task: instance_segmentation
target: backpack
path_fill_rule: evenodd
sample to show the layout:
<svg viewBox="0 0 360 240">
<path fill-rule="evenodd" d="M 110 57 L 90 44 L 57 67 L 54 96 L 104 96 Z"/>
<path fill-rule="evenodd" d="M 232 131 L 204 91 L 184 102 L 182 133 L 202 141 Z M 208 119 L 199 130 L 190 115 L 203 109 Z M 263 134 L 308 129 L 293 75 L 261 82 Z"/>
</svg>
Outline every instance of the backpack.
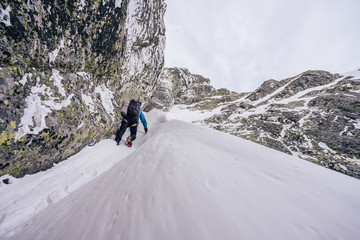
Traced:
<svg viewBox="0 0 360 240">
<path fill-rule="evenodd" d="M 132 99 L 129 104 L 127 111 L 127 116 L 131 118 L 136 118 L 136 120 L 139 116 L 140 112 L 141 103 L 140 101 L 136 101 L 133 99 Z"/>
</svg>

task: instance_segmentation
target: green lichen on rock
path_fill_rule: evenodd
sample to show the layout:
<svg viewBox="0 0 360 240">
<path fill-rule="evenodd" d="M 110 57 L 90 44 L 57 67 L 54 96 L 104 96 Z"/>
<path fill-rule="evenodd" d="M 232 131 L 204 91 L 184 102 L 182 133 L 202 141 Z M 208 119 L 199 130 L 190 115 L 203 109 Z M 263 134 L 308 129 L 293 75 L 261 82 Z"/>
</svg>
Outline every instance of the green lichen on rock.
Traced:
<svg viewBox="0 0 360 240">
<path fill-rule="evenodd" d="M 165 40 L 164 12 L 166 6 L 163 0 L 156 0 L 149 2 L 145 0 L 137 0 L 133 8 L 128 8 L 130 0 L 123 0 L 121 6 L 115 8 L 115 0 L 106 1 L 98 0 L 80 6 L 78 1 L 57 0 L 51 1 L 4 0 L 1 4 L 2 8 L 10 6 L 11 27 L 0 22 L 0 143 L 2 151 L 0 153 L 0 174 L 12 172 L 17 176 L 22 176 L 12 169 L 21 169 L 17 172 L 30 173 L 48 169 L 52 164 L 66 159 L 88 145 L 107 137 L 111 137 L 120 123 L 120 113 L 117 109 L 125 98 L 141 98 L 145 104 L 150 97 L 154 86 L 163 67 L 164 61 L 163 53 Z M 101 91 L 112 92 L 114 113 L 109 113 L 108 104 L 96 90 L 100 86 L 106 86 Z M 133 64 L 128 64 L 132 58 L 137 59 L 135 72 Z M 130 20 L 134 25 L 126 25 Z"/>
<path fill-rule="evenodd" d="M 0 145 L 3 146 L 3 145 L 7 146 L 11 145 L 14 140 L 15 134 L 16 133 L 11 133 L 5 130 L 6 131 L 3 131 L 0 135 Z"/>
<path fill-rule="evenodd" d="M 26 173 L 28 168 L 30 165 L 30 163 L 29 163 L 24 166 L 20 165 L 20 163 L 16 163 L 14 164 L 10 164 L 8 168 L 5 170 L 0 170 L 0 176 L 3 175 L 8 174 L 13 176 L 14 177 L 19 178 L 23 177 Z"/>
</svg>

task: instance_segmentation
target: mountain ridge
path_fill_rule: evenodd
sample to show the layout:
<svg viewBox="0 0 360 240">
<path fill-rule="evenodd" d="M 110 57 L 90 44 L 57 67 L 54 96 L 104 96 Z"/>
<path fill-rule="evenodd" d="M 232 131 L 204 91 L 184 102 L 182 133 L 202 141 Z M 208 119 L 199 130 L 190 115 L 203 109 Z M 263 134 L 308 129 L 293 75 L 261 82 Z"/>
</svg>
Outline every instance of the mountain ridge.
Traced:
<svg viewBox="0 0 360 240">
<path fill-rule="evenodd" d="M 211 127 L 261 144 L 293 155 L 297 155 L 312 162 L 355 177 L 360 179 L 360 69 L 342 75 L 320 70 L 310 70 L 289 78 L 279 81 L 271 79 L 266 81 L 254 91 L 249 93 L 237 93 L 226 90 L 217 90 L 211 86 L 208 80 L 202 86 L 201 82 L 187 80 L 193 84 L 181 85 L 186 79 L 192 79 L 193 75 L 188 70 L 179 68 L 164 69 L 153 96 L 150 101 L 149 106 L 170 111 L 173 106 L 178 110 L 182 108 L 191 111 L 207 112 L 206 117 L 197 121 Z M 174 92 L 166 87 L 182 85 L 176 89 L 183 89 L 170 96 L 165 96 Z M 171 97 L 172 102 L 165 102 Z M 157 106 L 151 104 L 157 101 Z M 171 85 L 165 84 L 172 81 Z M 196 96 L 190 97 L 195 92 Z M 159 92 L 163 95 L 159 98 Z M 161 107 L 161 101 L 165 106 Z"/>
</svg>

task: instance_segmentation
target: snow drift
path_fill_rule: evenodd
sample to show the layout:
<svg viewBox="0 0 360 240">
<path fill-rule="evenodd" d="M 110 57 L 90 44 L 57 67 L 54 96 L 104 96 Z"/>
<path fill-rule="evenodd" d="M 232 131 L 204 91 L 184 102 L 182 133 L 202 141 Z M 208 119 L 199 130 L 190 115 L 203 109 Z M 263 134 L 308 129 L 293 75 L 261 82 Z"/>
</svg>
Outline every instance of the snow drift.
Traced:
<svg viewBox="0 0 360 240">
<path fill-rule="evenodd" d="M 106 140 L 100 143 L 105 147 L 95 146 L 98 163 L 112 161 L 115 165 L 76 190 L 70 191 L 56 202 L 51 203 L 43 210 L 31 217 L 14 219 L 8 213 L 16 208 L 18 199 L 7 195 L 12 192 L 28 191 L 21 186 L 28 183 L 27 188 L 39 189 L 40 177 L 51 176 L 46 181 L 57 182 L 58 186 L 64 186 L 73 176 L 53 173 L 65 166 L 58 166 L 40 175 L 33 175 L 33 187 L 27 179 L 17 180 L 12 184 L 1 186 L 0 238 L 5 239 L 148 239 L 332 239 L 360 239 L 360 181 L 291 156 L 216 130 L 176 120 L 166 121 L 164 114 L 154 110 L 147 114 L 150 132 L 146 135 L 140 133 L 131 151 L 124 146 L 116 146 L 114 141 Z M 86 149 L 71 160 L 75 162 L 87 155 L 79 156 L 90 149 Z M 32 195 L 22 197 L 34 200 L 39 199 L 34 190 Z M 80 168 L 87 168 L 85 163 Z"/>
</svg>

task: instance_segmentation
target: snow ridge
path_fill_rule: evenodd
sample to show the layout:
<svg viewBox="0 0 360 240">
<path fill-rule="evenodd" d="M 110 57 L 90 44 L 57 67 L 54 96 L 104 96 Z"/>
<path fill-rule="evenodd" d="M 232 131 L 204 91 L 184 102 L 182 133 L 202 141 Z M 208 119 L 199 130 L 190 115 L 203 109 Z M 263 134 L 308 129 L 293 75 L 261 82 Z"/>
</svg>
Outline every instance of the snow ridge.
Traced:
<svg viewBox="0 0 360 240">
<path fill-rule="evenodd" d="M 360 208 L 360 184 L 358 180 L 294 157 L 228 134 L 204 127 L 176 120 L 167 121 L 163 113 L 153 110 L 146 115 L 152 131 L 145 135 L 139 133 L 132 152 L 124 152 L 129 149 L 124 146 L 115 146 L 114 141 L 107 140 L 92 148 L 88 148 L 51 170 L 18 180 L 12 184 L 0 187 L 0 207 L 2 215 L 0 238 L 20 239 L 124 239 L 131 240 L 140 239 L 159 240 L 172 239 L 176 240 L 185 239 L 215 240 L 222 239 L 313 239 L 358 239 L 360 235 L 360 220 L 357 213 Z M 60 187 L 69 184 L 80 171 L 93 180 L 76 191 L 70 187 L 59 192 L 50 192 L 50 187 L 55 181 Z M 11 204 L 21 196 L 31 200 L 27 211 L 31 211 L 38 200 L 46 205 L 38 214 L 22 219 L 19 211 L 16 217 L 12 214 L 17 209 L 28 206 L 26 200 Z M 111 165 L 116 164 L 101 175 L 97 171 L 105 160 Z M 69 166 L 65 167 L 68 161 L 72 164 L 77 173 L 58 175 L 66 172 Z M 87 157 L 99 163 L 88 170 Z M 42 180 L 48 182 L 44 189 L 37 186 Z M 25 192 L 33 188 L 37 191 Z M 83 184 L 86 178 L 82 177 Z"/>
</svg>

